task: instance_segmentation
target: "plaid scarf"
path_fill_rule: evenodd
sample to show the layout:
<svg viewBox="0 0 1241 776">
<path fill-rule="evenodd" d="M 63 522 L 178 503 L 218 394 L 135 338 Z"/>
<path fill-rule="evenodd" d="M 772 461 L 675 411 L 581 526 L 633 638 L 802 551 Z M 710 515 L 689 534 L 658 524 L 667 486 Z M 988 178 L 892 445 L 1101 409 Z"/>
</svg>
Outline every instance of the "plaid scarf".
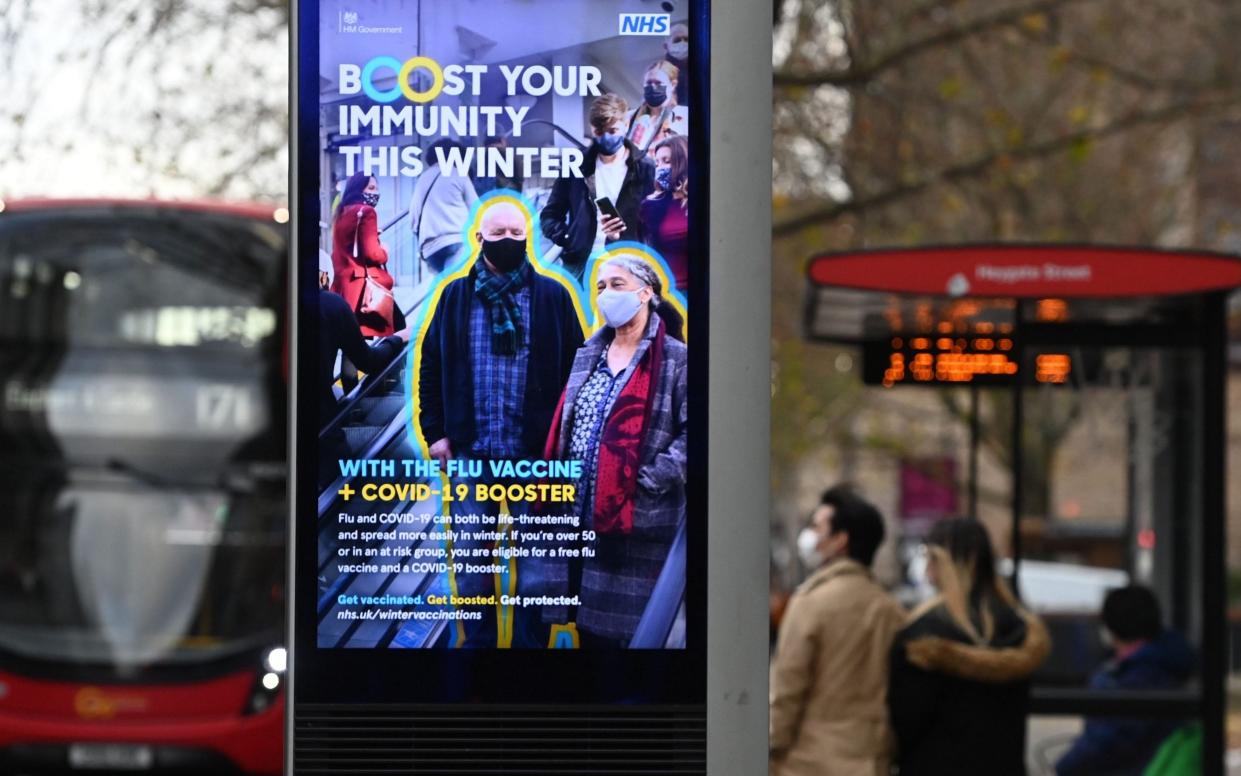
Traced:
<svg viewBox="0 0 1241 776">
<path fill-rule="evenodd" d="M 515 295 L 528 281 L 530 269 L 527 261 L 511 272 L 498 275 L 486 268 L 480 259 L 475 275 L 474 292 L 489 313 L 492 333 L 492 352 L 498 355 L 515 355 L 522 340 L 521 331 L 520 309 Z"/>
</svg>

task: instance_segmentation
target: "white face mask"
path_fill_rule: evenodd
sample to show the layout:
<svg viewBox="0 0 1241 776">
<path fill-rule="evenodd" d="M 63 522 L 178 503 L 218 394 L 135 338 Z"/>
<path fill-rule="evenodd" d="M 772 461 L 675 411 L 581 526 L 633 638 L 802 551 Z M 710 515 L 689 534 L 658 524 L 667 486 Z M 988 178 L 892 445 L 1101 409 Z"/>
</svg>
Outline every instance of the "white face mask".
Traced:
<svg viewBox="0 0 1241 776">
<path fill-rule="evenodd" d="M 643 304 L 638 291 L 624 291 L 613 289 L 606 289 L 598 294 L 597 299 L 598 308 L 609 326 L 613 328 L 618 328 L 630 322 L 637 314 Z"/>
<path fill-rule="evenodd" d="M 320 273 L 326 273 L 329 287 L 334 280 L 334 266 L 330 254 L 319 248 L 319 263 L 318 267 Z"/>
<path fill-rule="evenodd" d="M 907 573 L 910 582 L 923 596 L 933 594 L 934 588 L 930 581 L 929 570 L 930 556 L 925 547 L 920 547 L 908 565 Z"/>
<path fill-rule="evenodd" d="M 820 536 L 817 530 L 810 526 L 806 526 L 799 534 L 797 540 L 798 557 L 806 568 L 812 570 L 816 569 L 824 563 L 825 559 L 818 547 Z"/>
<path fill-rule="evenodd" d="M 688 42 L 676 42 L 668 45 L 668 52 L 673 58 L 684 61 L 688 58 L 689 48 Z"/>
</svg>

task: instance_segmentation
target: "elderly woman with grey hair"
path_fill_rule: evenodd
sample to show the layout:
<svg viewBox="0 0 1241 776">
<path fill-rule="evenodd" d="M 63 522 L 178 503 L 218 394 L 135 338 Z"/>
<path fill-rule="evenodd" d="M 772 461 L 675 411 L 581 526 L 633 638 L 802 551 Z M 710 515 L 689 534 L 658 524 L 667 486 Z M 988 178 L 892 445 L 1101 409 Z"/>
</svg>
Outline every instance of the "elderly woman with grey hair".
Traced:
<svg viewBox="0 0 1241 776">
<path fill-rule="evenodd" d="M 686 510 L 687 348 L 682 339 L 683 319 L 662 296 L 662 283 L 651 265 L 638 257 L 622 254 L 604 262 L 597 279 L 597 306 L 607 325 L 594 334 L 578 351 L 548 439 L 546 456 L 583 462 L 574 505 L 584 533 L 582 558 L 566 560 L 551 575 L 559 588 L 580 597 L 580 606 L 545 608 L 543 620 L 564 625 L 574 622 L 581 647 L 627 647 L 643 614 Z"/>
</svg>

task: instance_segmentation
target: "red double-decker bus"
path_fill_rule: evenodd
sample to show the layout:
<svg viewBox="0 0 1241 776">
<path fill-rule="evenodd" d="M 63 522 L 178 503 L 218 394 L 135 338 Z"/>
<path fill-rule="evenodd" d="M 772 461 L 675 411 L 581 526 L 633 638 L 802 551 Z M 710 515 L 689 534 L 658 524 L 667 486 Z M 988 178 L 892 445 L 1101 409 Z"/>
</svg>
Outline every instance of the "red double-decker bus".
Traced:
<svg viewBox="0 0 1241 776">
<path fill-rule="evenodd" d="M 115 772 L 280 773 L 282 760 L 284 643 L 286 393 L 282 363 L 286 214 L 270 207 L 152 202 L 27 200 L 0 204 L 0 773 Z"/>
</svg>

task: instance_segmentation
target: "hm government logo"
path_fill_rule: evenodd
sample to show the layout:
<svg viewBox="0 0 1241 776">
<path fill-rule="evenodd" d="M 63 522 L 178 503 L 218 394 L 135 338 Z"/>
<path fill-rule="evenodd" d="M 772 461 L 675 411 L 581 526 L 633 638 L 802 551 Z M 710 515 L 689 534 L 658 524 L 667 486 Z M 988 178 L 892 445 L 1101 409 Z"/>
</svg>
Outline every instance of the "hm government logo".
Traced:
<svg viewBox="0 0 1241 776">
<path fill-rule="evenodd" d="M 404 31 L 402 26 L 372 26 L 362 23 L 359 13 L 355 11 L 342 11 L 338 18 L 338 28 L 341 33 L 356 34 L 400 34 Z"/>
<path fill-rule="evenodd" d="M 631 13 L 620 13 L 619 18 L 619 35 L 665 36 L 669 34 L 671 23 L 669 14 Z"/>
</svg>

